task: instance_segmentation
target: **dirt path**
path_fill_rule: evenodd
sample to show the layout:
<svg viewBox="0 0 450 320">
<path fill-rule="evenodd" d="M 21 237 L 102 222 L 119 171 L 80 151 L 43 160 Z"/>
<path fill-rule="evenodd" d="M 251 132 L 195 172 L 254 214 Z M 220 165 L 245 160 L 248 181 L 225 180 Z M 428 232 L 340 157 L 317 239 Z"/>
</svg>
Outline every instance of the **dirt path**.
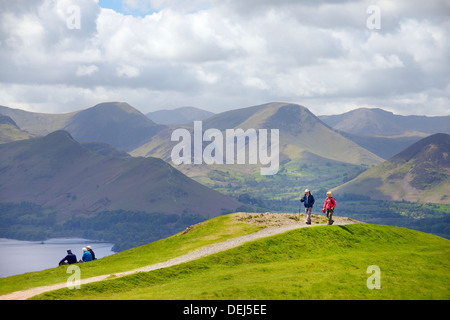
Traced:
<svg viewBox="0 0 450 320">
<path fill-rule="evenodd" d="M 287 231 L 304 227 L 311 227 L 324 225 L 325 220 L 324 216 L 313 216 L 311 225 L 306 225 L 301 217 L 301 222 L 291 219 L 296 215 L 288 214 L 280 214 L 264 213 L 258 214 L 240 213 L 235 215 L 235 219 L 239 221 L 245 221 L 251 224 L 263 224 L 268 227 L 254 233 L 238 237 L 219 243 L 207 246 L 173 259 L 164 262 L 151 265 L 129 271 L 115 273 L 93 277 L 81 280 L 81 285 L 104 280 L 108 278 L 115 278 L 139 272 L 146 272 L 172 266 L 197 259 L 222 251 L 236 247 L 246 242 L 286 232 Z M 14 292 L 0 296 L 0 300 L 25 300 L 37 295 L 66 287 L 68 283 L 64 282 L 59 284 L 45 286 Z M 334 218 L 334 225 L 341 225 L 359 223 L 359 221 L 354 220 L 344 217 L 336 217 Z"/>
</svg>

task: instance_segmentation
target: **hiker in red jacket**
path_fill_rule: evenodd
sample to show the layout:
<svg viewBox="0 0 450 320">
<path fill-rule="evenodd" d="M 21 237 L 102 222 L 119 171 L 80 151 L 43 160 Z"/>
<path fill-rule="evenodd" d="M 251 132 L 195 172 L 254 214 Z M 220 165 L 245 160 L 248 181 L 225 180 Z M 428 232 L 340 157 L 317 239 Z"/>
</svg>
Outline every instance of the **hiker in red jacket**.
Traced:
<svg viewBox="0 0 450 320">
<path fill-rule="evenodd" d="M 332 225 L 334 221 L 332 218 L 333 213 L 336 206 L 336 202 L 332 195 L 331 191 L 328 191 L 327 193 L 327 197 L 324 203 L 324 205 L 322 211 L 324 213 L 326 212 L 328 220 L 328 225 Z"/>
</svg>

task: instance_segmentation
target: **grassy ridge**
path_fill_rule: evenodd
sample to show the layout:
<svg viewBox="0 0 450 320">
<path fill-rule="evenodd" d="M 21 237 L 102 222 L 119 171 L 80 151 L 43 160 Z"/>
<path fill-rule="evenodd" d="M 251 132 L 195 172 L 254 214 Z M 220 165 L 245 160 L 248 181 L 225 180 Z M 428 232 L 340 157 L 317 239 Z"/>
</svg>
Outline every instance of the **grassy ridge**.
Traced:
<svg viewBox="0 0 450 320">
<path fill-rule="evenodd" d="M 38 296 L 37 299 L 450 299 L 450 278 L 448 274 L 450 263 L 450 244 L 448 240 L 431 235 L 403 228 L 365 224 L 355 224 L 344 226 L 325 226 L 298 229 L 282 234 L 254 241 L 229 250 L 190 262 L 168 268 L 85 285 L 79 290 L 63 289 Z M 369 276 L 366 271 L 370 265 L 378 265 L 381 271 L 381 290 L 369 290 L 365 284 Z"/>
<path fill-rule="evenodd" d="M 204 246 L 224 241 L 231 238 L 251 233 L 260 229 L 262 227 L 247 224 L 243 222 L 239 222 L 234 219 L 232 215 L 226 215 L 211 219 L 199 224 L 194 228 L 188 232 L 181 232 L 171 237 L 150 243 L 150 244 L 123 251 L 88 263 L 79 265 L 81 269 L 83 278 L 88 278 L 101 275 L 130 270 L 165 261 L 179 256 Z M 8 277 L 4 278 L 0 278 L 0 295 L 20 290 L 23 290 L 35 287 L 66 282 L 68 277 L 66 266 L 61 266 L 37 272 L 32 272 Z M 58 262 L 59 261 L 55 261 L 55 266 Z"/>
</svg>

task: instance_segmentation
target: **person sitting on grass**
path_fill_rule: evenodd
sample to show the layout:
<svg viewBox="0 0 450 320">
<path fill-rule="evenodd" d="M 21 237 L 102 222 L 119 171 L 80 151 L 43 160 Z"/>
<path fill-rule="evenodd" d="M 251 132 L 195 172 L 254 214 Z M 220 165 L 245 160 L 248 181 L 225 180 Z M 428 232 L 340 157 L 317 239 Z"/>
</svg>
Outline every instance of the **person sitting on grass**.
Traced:
<svg viewBox="0 0 450 320">
<path fill-rule="evenodd" d="M 89 253 L 91 253 L 92 259 L 92 260 L 96 260 L 95 254 L 91 247 L 92 246 L 87 245 L 89 246 L 86 247 Z"/>
<path fill-rule="evenodd" d="M 64 265 L 76 263 L 77 261 L 76 255 L 71 252 L 71 250 L 67 250 L 67 254 L 59 263 L 59 265 Z"/>
<path fill-rule="evenodd" d="M 78 262 L 87 262 L 92 261 L 92 256 L 90 252 L 86 250 L 88 249 L 84 247 L 82 248 L 83 254 L 81 260 Z"/>
</svg>

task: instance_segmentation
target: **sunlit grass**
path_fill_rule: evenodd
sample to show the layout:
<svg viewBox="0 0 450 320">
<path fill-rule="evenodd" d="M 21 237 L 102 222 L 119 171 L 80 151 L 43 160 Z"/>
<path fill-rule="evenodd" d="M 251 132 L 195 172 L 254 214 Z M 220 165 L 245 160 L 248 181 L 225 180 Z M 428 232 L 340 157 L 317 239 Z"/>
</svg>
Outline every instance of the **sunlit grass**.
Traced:
<svg viewBox="0 0 450 320">
<path fill-rule="evenodd" d="M 450 299 L 450 278 L 448 274 L 450 263 L 450 244 L 448 240 L 427 234 L 403 228 L 364 224 L 355 224 L 344 226 L 320 226 L 313 228 L 304 228 L 251 242 L 235 248 L 200 259 L 172 267 L 82 286 L 80 290 L 62 289 L 36 297 L 42 299 Z M 377 265 L 380 269 L 381 289 L 369 289 L 366 284 L 369 275 L 366 268 L 371 265 Z"/>
</svg>

